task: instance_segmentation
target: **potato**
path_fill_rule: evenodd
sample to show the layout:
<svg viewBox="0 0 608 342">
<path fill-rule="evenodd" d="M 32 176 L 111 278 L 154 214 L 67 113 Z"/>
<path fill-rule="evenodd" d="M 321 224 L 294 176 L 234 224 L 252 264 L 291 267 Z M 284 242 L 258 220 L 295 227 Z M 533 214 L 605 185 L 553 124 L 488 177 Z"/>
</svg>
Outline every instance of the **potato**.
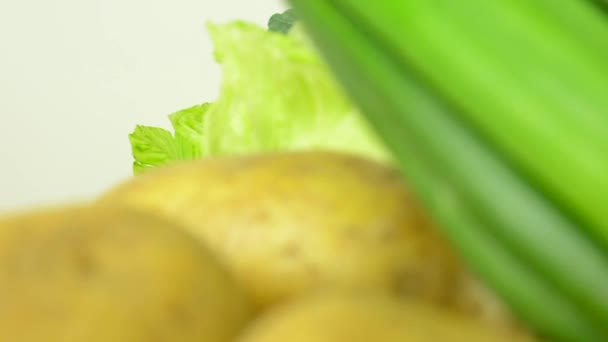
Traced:
<svg viewBox="0 0 608 342">
<path fill-rule="evenodd" d="M 165 221 L 130 210 L 74 206 L 33 211 L 14 215 L 0 219 L 0 341 L 21 342 L 133 342 L 194 341 L 219 342 L 230 341 L 250 317 L 250 309 L 241 290 L 217 260 L 195 239 Z"/>
<path fill-rule="evenodd" d="M 491 309 L 499 321 L 509 316 L 493 295 L 478 296 L 479 290 L 469 292 L 470 284 L 478 285 L 466 272 L 463 265 L 406 188 L 399 173 L 392 169 L 354 156 L 332 152 L 312 152 L 289 152 L 216 158 L 168 166 L 137 176 L 117 186 L 100 198 L 100 202 L 140 209 L 161 214 L 181 224 L 203 241 L 223 259 L 250 294 L 258 308 L 264 308 L 312 289 L 337 287 L 381 289 L 454 307 L 470 307 L 474 310 Z"/>
<path fill-rule="evenodd" d="M 461 342 L 532 342 L 531 337 L 499 329 L 467 316 L 463 316 L 410 300 L 403 300 L 383 293 L 326 293 L 304 296 L 275 308 L 251 324 L 235 342 L 372 342 L 436 342 L 440 341 Z"/>
</svg>

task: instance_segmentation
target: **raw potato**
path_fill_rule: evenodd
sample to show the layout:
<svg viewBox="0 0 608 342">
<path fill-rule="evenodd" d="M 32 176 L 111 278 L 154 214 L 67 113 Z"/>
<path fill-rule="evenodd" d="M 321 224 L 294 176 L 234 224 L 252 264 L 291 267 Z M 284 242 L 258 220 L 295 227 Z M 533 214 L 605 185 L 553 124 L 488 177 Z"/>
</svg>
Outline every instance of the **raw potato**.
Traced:
<svg viewBox="0 0 608 342">
<path fill-rule="evenodd" d="M 326 293 L 302 297 L 268 312 L 247 328 L 235 342 L 363 342 L 437 342 L 441 341 L 460 342 L 532 342 L 531 338 L 485 324 L 481 321 L 429 306 L 419 302 L 407 301 L 379 293 L 355 294 L 332 294 Z"/>
<path fill-rule="evenodd" d="M 132 211 L 104 208 L 71 207 L 23 213 L 0 220 L 0 341 L 21 342 L 173 342 L 218 342 L 231 341 L 250 316 L 250 308 L 234 281 L 198 241 L 167 222 Z"/>
<path fill-rule="evenodd" d="M 477 297 L 478 290 L 467 292 L 471 279 L 464 270 L 462 264 L 437 232 L 404 186 L 400 175 L 394 170 L 351 155 L 320 151 L 316 152 L 291 152 L 218 158 L 172 165 L 137 176 L 118 186 L 101 198 L 100 202 L 142 209 L 162 214 L 182 224 L 206 243 L 223 258 L 249 292 L 258 307 L 263 308 L 315 288 L 369 288 L 382 289 L 455 307 L 469 307 L 473 310 L 491 309 L 492 319 L 500 321 L 508 316 L 493 296 Z"/>
</svg>

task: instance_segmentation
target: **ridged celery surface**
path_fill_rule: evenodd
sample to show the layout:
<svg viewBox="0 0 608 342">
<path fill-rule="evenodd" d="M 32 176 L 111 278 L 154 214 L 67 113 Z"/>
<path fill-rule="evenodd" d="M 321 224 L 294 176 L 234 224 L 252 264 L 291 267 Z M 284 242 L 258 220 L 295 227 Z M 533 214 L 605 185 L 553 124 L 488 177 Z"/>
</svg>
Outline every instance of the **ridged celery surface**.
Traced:
<svg viewBox="0 0 608 342">
<path fill-rule="evenodd" d="M 604 211 L 608 198 L 608 41 L 608 18 L 591 2 L 534 0 L 456 1 L 402 0 L 398 1 L 292 0 L 295 9 L 339 79 L 395 154 L 405 174 L 446 234 L 472 266 L 517 312 L 543 335 L 563 341 L 606 341 L 608 336 L 608 211 Z"/>
</svg>

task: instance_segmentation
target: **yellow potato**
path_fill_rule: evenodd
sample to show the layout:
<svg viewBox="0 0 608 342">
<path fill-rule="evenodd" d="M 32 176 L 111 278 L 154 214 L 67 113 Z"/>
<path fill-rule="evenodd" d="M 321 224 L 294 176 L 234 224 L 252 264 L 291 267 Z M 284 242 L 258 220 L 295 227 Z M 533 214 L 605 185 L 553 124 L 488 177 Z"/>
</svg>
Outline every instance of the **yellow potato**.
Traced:
<svg viewBox="0 0 608 342">
<path fill-rule="evenodd" d="M 0 341 L 21 342 L 174 342 L 218 342 L 231 341 L 250 316 L 250 310 L 244 296 L 234 281 L 218 262 L 198 241 L 166 221 L 133 211 L 105 208 L 83 207 L 49 209 L 17 214 L 0 219 Z"/>
<path fill-rule="evenodd" d="M 463 316 L 418 302 L 402 300 L 396 297 L 378 293 L 353 293 L 347 294 L 326 293 L 306 296 L 279 306 L 260 317 L 246 329 L 235 342 L 412 342 L 532 342 L 531 337 L 504 330 L 500 330 L 468 316 Z"/>
<path fill-rule="evenodd" d="M 202 240 L 224 260 L 247 290 L 260 309 L 312 289 L 337 287 L 382 289 L 455 307 L 470 306 L 475 310 L 491 308 L 500 320 L 507 316 L 500 303 L 491 295 L 478 299 L 479 290 L 469 292 L 470 284 L 480 285 L 470 279 L 461 263 L 416 202 L 395 170 L 351 155 L 320 151 L 316 152 L 291 152 L 217 158 L 172 165 L 137 176 L 119 185 L 100 198 L 100 202 L 146 210 L 163 215 L 181 224 Z"/>
</svg>

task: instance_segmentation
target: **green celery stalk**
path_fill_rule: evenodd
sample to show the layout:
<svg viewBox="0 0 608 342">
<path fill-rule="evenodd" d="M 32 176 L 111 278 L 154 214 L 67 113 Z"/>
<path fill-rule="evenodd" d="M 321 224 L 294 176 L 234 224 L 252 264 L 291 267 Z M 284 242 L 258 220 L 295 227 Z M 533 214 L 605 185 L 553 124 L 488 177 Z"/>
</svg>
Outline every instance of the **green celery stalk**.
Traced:
<svg viewBox="0 0 608 342">
<path fill-rule="evenodd" d="M 531 183 L 549 196 L 562 211 L 580 223 L 580 227 L 608 248 L 608 217 L 605 204 L 608 200 L 608 124 L 606 89 L 608 85 L 608 22 L 594 7 L 583 1 L 510 0 L 492 1 L 476 0 L 456 1 L 383 1 L 373 5 L 355 1 L 335 0 L 336 4 L 368 25 L 394 49 L 392 53 L 407 61 L 452 106 L 459 109 L 455 112 L 470 125 Z"/>
<path fill-rule="evenodd" d="M 523 175 L 510 167 L 509 160 L 498 158 L 493 145 L 483 144 L 483 139 L 442 100 L 438 101 L 437 90 L 421 81 L 418 71 L 397 53 L 394 44 L 388 44 L 349 8 L 338 1 L 294 1 L 295 7 L 338 76 L 400 161 L 407 178 L 411 181 L 446 233 L 478 272 L 526 319 L 547 335 L 565 340 L 578 341 L 600 341 L 606 333 L 606 304 L 602 299 L 608 262 L 601 250 L 585 237 L 569 218 L 564 216 L 539 193 L 530 188 Z M 578 272 L 575 277 L 564 277 L 564 270 L 570 271 Z M 358 19 L 350 23 L 343 17 L 344 13 Z M 445 196 L 459 199 L 445 201 Z"/>
</svg>

